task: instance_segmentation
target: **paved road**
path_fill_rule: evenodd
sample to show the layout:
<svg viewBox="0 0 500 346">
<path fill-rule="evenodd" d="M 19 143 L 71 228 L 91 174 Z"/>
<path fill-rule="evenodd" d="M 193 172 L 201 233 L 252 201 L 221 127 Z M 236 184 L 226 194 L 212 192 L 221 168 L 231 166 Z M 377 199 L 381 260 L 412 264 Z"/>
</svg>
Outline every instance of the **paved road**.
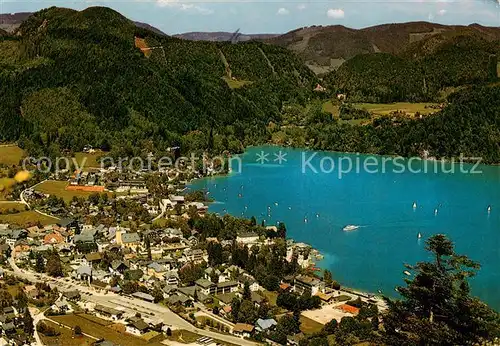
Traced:
<svg viewBox="0 0 500 346">
<path fill-rule="evenodd" d="M 47 179 L 44 180 L 24 190 L 20 193 L 20 203 L 22 203 L 28 206 L 29 209 L 33 209 L 31 207 L 24 197 L 24 193 L 29 189 L 35 189 L 35 187 L 47 181 Z M 57 217 L 41 211 L 35 208 L 34 211 L 41 215 L 52 218 L 59 220 L 61 219 Z"/>
<path fill-rule="evenodd" d="M 260 344 L 234 336 L 218 333 L 197 328 L 173 312 L 168 308 L 162 305 L 150 303 L 136 298 L 122 296 L 112 293 L 103 294 L 90 287 L 81 285 L 80 283 L 62 278 L 60 279 L 55 279 L 48 276 L 21 269 L 15 263 L 13 254 L 9 261 L 13 271 L 5 270 L 19 277 L 25 278 L 31 281 L 45 281 L 52 285 L 57 287 L 60 292 L 75 290 L 79 290 L 85 300 L 101 305 L 133 313 L 140 312 L 143 316 L 162 320 L 166 324 L 171 326 L 176 329 L 183 329 L 226 342 L 244 346 L 255 346 Z"/>
<path fill-rule="evenodd" d="M 39 346 L 43 346 L 43 344 L 41 340 L 37 331 L 36 327 L 39 322 L 45 318 L 43 312 L 44 311 L 40 311 L 36 308 L 29 308 L 29 310 L 30 312 L 33 317 L 33 324 L 35 328 L 34 332 L 34 336 L 36 341 L 36 345 Z"/>
<path fill-rule="evenodd" d="M 198 316 L 206 316 L 227 326 L 232 329 L 234 327 L 234 323 L 231 322 L 225 319 L 220 316 L 216 315 L 210 311 L 202 304 L 198 302 L 195 302 L 194 305 L 195 308 L 199 308 L 201 310 L 194 315 Z"/>
</svg>

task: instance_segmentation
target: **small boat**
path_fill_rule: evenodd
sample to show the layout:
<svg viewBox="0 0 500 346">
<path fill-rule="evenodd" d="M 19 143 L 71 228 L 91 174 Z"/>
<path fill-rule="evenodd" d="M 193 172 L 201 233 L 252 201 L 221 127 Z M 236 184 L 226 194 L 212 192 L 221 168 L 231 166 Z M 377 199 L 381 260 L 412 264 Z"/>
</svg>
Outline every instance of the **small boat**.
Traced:
<svg viewBox="0 0 500 346">
<path fill-rule="evenodd" d="M 379 292 L 377 293 L 382 294 L 382 291 L 380 289 L 376 291 Z"/>
<path fill-rule="evenodd" d="M 306 218 L 304 218 L 304 223 L 307 223 L 308 221 L 308 219 Z"/>
<path fill-rule="evenodd" d="M 316 216 L 318 219 L 320 217 L 319 213 L 317 213 Z"/>
<path fill-rule="evenodd" d="M 437 207 L 434 211 L 434 215 L 437 215 L 438 214 L 438 210 Z"/>
<path fill-rule="evenodd" d="M 238 198 L 242 198 L 243 196 L 240 192 L 238 195 Z"/>
<path fill-rule="evenodd" d="M 421 239 L 422 238 L 422 234 L 419 232 L 417 236 L 418 239 Z"/>
<path fill-rule="evenodd" d="M 278 206 L 278 202 L 273 203 L 276 205 L 274 206 Z"/>
<path fill-rule="evenodd" d="M 411 273 L 409 271 L 405 270 L 403 273 L 408 276 L 411 276 Z"/>
<path fill-rule="evenodd" d="M 290 206 L 287 208 L 290 210 L 293 208 Z"/>
<path fill-rule="evenodd" d="M 343 230 L 344 231 L 352 231 L 356 230 L 361 226 L 353 225 L 348 225 L 344 227 Z"/>
<path fill-rule="evenodd" d="M 488 213 L 492 212 L 491 211 L 491 206 L 490 204 L 487 208 Z"/>
<path fill-rule="evenodd" d="M 414 210 L 415 209 L 417 208 L 417 204 L 415 201 L 412 206 Z"/>
</svg>

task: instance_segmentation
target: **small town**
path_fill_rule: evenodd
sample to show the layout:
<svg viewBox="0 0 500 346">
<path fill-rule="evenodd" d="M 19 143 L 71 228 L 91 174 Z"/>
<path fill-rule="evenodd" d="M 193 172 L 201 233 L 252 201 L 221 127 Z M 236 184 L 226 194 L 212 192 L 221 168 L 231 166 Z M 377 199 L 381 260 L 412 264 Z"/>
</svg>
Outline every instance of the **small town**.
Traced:
<svg viewBox="0 0 500 346">
<path fill-rule="evenodd" d="M 0 0 L 0 346 L 500 346 L 500 190 L 500 0 L 362 1 L 274 1 L 142 0 L 28 1 Z"/>
<path fill-rule="evenodd" d="M 203 174 L 195 170 L 188 176 L 170 171 L 155 173 L 118 172 L 112 167 L 62 174 L 57 177 L 47 176 L 18 193 L 26 209 L 51 218 L 54 222 L 32 222 L 21 227 L 15 224 L 0 224 L 2 279 L 1 288 L 3 313 L 1 323 L 3 344 L 27 344 L 66 345 L 76 337 L 92 345 L 235 345 L 279 344 L 295 345 L 320 333 L 332 332 L 346 318 L 357 321 L 358 316 L 378 326 L 378 312 L 384 309 L 384 303 L 376 297 L 341 287 L 328 270 L 322 271 L 314 265 L 323 256 L 309 245 L 288 239 L 285 223 L 266 226 L 263 220 L 259 223 L 255 217 L 244 219 L 208 213 L 209 200 L 205 192 L 186 189 L 186 182 Z"/>
</svg>

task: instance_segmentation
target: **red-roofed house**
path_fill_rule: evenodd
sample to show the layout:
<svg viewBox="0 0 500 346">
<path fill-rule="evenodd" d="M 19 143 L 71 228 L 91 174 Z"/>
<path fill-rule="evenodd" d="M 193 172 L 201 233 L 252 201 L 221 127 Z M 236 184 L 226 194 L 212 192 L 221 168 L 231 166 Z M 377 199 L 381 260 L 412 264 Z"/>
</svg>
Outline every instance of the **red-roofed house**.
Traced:
<svg viewBox="0 0 500 346">
<path fill-rule="evenodd" d="M 281 290 L 287 291 L 288 290 L 291 288 L 291 285 L 287 283 L 281 283 L 279 286 Z"/>
<path fill-rule="evenodd" d="M 65 240 L 63 236 L 58 232 L 54 232 L 47 234 L 44 238 L 44 244 L 48 245 L 49 244 L 60 244 L 64 242 Z"/>
</svg>

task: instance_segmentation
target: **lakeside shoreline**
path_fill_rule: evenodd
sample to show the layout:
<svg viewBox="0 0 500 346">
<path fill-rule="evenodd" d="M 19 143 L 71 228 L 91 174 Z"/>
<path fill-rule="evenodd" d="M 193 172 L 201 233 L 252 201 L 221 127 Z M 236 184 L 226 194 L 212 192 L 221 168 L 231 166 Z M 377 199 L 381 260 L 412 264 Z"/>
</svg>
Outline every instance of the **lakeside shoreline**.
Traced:
<svg viewBox="0 0 500 346">
<path fill-rule="evenodd" d="M 310 272 L 314 276 L 321 277 L 323 276 L 318 274 L 313 268 L 318 268 L 322 272 L 327 269 L 326 267 L 319 265 L 325 258 L 324 254 L 319 250 L 307 242 L 302 241 L 298 242 L 294 237 L 287 237 L 295 243 L 303 243 L 307 245 L 311 248 L 311 252 L 310 256 L 315 256 L 314 260 L 311 260 L 311 265 L 306 270 Z M 339 292 L 344 292 L 368 299 L 376 299 L 382 301 L 384 297 L 393 298 L 397 298 L 393 295 L 386 295 L 368 291 L 369 290 L 346 286 L 339 282 L 341 286 Z M 209 176 L 205 176 L 200 178 L 195 178 L 189 181 L 186 187 L 188 190 L 195 191 L 192 187 L 195 182 L 211 179 L 211 180 L 226 179 L 239 174 L 230 170 L 223 174 L 217 174 Z M 249 149 L 253 148 L 268 147 L 284 147 L 279 145 L 258 145 L 254 146 L 248 146 L 243 153 L 234 154 L 241 157 L 247 153 Z M 210 205 L 224 202 L 213 199 L 214 200 L 203 202 Z M 235 217 L 242 217 L 238 215 L 233 215 L 228 212 L 226 213 Z M 322 151 L 324 152 L 339 153 L 331 151 Z M 221 216 L 218 212 L 214 214 Z M 292 148 L 296 150 L 300 148 Z M 288 146 L 283 148 L 289 148 Z"/>
<path fill-rule="evenodd" d="M 384 279 L 380 281 L 380 286 L 377 282 L 373 281 L 373 284 L 369 283 L 370 288 L 362 284 L 356 284 L 357 280 L 351 280 L 357 276 L 355 275 L 360 275 L 359 270 L 352 274 L 352 270 L 346 269 L 344 264 L 340 265 L 339 263 L 331 266 L 327 263 L 326 264 L 319 262 L 318 266 L 322 269 L 329 269 L 337 273 L 344 271 L 345 275 L 339 279 L 339 282 L 345 282 L 344 280 L 347 276 L 349 279 L 345 287 L 350 290 L 369 294 L 373 294 L 376 296 L 386 296 L 392 299 L 398 299 L 399 297 L 398 293 L 393 289 L 398 286 L 404 286 L 404 280 L 405 276 L 402 274 L 404 269 L 403 263 L 416 263 L 422 259 L 422 257 L 413 257 L 416 252 L 424 253 L 424 239 L 420 242 L 421 246 L 413 245 L 413 237 L 417 235 L 418 232 L 422 232 L 426 238 L 431 235 L 441 232 L 445 232 L 459 239 L 463 239 L 466 233 L 463 233 L 464 223 L 461 223 L 462 227 L 458 227 L 454 232 L 449 233 L 447 231 L 450 227 L 449 219 L 453 214 L 453 209 L 462 208 L 462 195 L 468 195 L 468 192 L 458 193 L 461 197 L 458 200 L 454 197 L 447 197 L 449 193 L 454 196 L 459 191 L 455 189 L 447 190 L 450 184 L 453 186 L 456 179 L 452 179 L 451 177 L 460 174 L 447 174 L 446 176 L 450 177 L 445 180 L 441 179 L 438 175 L 434 180 L 434 174 L 432 174 L 432 179 L 427 179 L 423 180 L 420 178 L 412 178 L 411 182 L 419 181 L 419 185 L 427 181 L 428 182 L 425 186 L 425 189 L 431 188 L 435 184 L 429 185 L 432 182 L 440 182 L 440 190 L 444 189 L 447 191 L 445 196 L 436 195 L 436 196 L 426 194 L 426 197 L 421 197 L 422 189 L 417 188 L 414 192 L 417 194 L 413 197 L 413 193 L 409 191 L 405 193 L 401 196 L 410 196 L 407 201 L 400 200 L 398 203 L 398 208 L 405 214 L 401 214 L 402 217 L 414 215 L 415 211 L 412 210 L 411 206 L 414 197 L 420 207 L 416 211 L 418 216 L 416 218 L 404 219 L 406 223 L 401 226 L 409 231 L 404 233 L 404 236 L 398 235 L 397 238 L 406 237 L 410 246 L 412 257 L 411 257 L 407 257 L 408 254 L 404 252 L 397 257 L 402 259 L 401 260 L 398 265 L 391 265 L 391 276 L 386 280 Z M 239 211 L 243 210 L 244 203 L 250 207 L 248 212 L 245 212 L 245 217 L 248 218 L 252 215 L 259 216 L 261 211 L 265 211 L 265 205 L 273 202 L 274 200 L 272 196 L 268 196 L 270 192 L 266 194 L 265 189 L 257 194 L 244 194 L 245 200 L 240 202 L 232 193 L 223 192 L 222 189 L 225 185 L 229 191 L 233 191 L 237 192 L 236 187 L 240 186 L 242 178 L 246 187 L 248 183 L 255 184 L 257 180 L 252 180 L 252 176 L 255 176 L 255 171 L 259 166 L 252 163 L 252 156 L 248 156 L 244 162 L 245 166 L 248 162 L 250 165 L 248 168 L 250 172 L 245 171 L 246 175 L 244 175 L 240 178 L 238 174 L 234 174 L 238 179 L 232 183 L 225 183 L 222 185 L 223 180 L 221 180 L 221 186 L 217 181 L 217 188 L 213 191 L 211 191 L 211 197 L 218 201 L 229 206 L 224 207 L 219 204 L 214 204 L 210 211 L 213 212 L 219 211 L 223 208 L 228 208 L 230 214 L 236 217 L 241 217 Z M 474 295 L 481 298 L 482 300 L 486 300 L 490 305 L 495 307 L 498 306 L 498 300 L 491 290 L 486 289 L 490 285 L 492 278 L 491 276 L 497 271 L 491 266 L 491 262 L 484 258 L 484 252 L 478 255 L 478 252 L 470 250 L 472 243 L 477 243 L 477 239 L 471 242 L 462 243 L 463 248 L 468 250 L 461 250 L 462 253 L 467 254 L 476 259 L 482 264 L 485 269 L 480 272 L 477 279 L 473 281 Z M 480 213 L 474 217 L 479 217 L 480 224 L 474 223 L 476 226 L 484 224 L 482 220 L 488 220 L 487 216 L 486 207 L 488 204 L 492 204 L 494 209 L 497 203 L 496 198 L 490 199 L 496 196 L 491 196 L 492 190 L 483 185 L 485 185 L 488 178 L 497 171 L 496 166 L 484 165 L 492 168 L 483 170 L 484 177 L 476 178 L 471 177 L 471 183 L 479 185 L 480 190 L 475 190 L 475 194 L 479 194 L 481 201 L 472 203 L 472 208 L 469 200 L 466 205 L 464 205 L 461 214 L 464 217 L 470 213 L 464 210 L 467 209 L 473 209 L 475 213 Z M 277 214 L 272 214 L 275 221 L 280 219 L 287 223 L 289 227 L 295 223 L 297 227 L 293 228 L 296 232 L 295 236 L 289 237 L 297 241 L 302 241 L 311 244 L 310 237 L 305 233 L 306 238 L 302 237 L 297 238 L 296 235 L 303 233 L 303 232 L 298 230 L 302 227 L 302 218 L 294 212 L 290 213 L 283 209 L 283 203 L 293 203 L 289 205 L 296 205 L 294 203 L 287 194 L 280 202 L 280 207 L 275 210 L 273 206 L 273 213 L 279 213 Z M 321 212 L 322 211 L 321 215 L 322 223 L 326 222 L 331 225 L 328 227 L 339 227 L 339 223 L 348 222 L 343 224 L 349 224 L 352 219 L 354 225 L 359 220 L 350 217 L 354 216 L 358 213 L 354 211 L 349 212 L 350 216 L 340 218 L 337 216 L 333 219 L 327 221 L 322 217 L 324 216 L 328 218 L 328 212 L 316 209 Z M 195 189 L 208 189 L 212 190 L 213 184 L 213 180 L 206 180 L 206 178 L 202 178 L 190 183 L 188 188 Z M 284 148 L 290 148 L 274 145 L 263 145 L 259 146 L 254 146 L 248 147 L 243 155 L 248 154 L 249 150 L 251 154 L 255 154 L 261 148 L 271 148 L 275 149 Z M 384 232 L 390 232 L 386 226 L 391 226 L 385 220 L 381 223 L 375 220 L 369 220 L 373 225 L 377 225 L 378 230 L 381 226 Z M 354 262 L 350 261 L 348 256 L 347 258 L 345 254 L 343 249 L 339 255 L 344 263 L 348 262 L 357 263 L 360 256 L 355 256 Z M 310 209 L 306 204 L 301 203 L 301 213 L 308 213 L 310 217 L 315 211 L 314 209 Z M 272 170 L 268 171 L 264 170 L 265 176 L 271 173 L 271 180 L 268 180 L 275 184 L 280 180 L 273 179 L 273 174 L 276 173 L 276 169 Z M 323 248 L 314 247 L 317 249 L 321 249 L 320 251 L 325 254 L 331 252 L 327 247 L 326 242 Z M 262 198 L 263 193 L 270 198 L 266 201 L 258 199 L 256 203 L 250 202 L 256 198 Z M 338 186 L 352 183 L 353 180 L 358 179 L 358 177 L 353 177 L 345 182 L 347 183 L 341 183 L 334 186 Z M 434 213 L 434 207 L 442 202 L 444 205 L 439 205 L 439 218 Z M 358 239 L 362 235 L 351 235 L 353 236 L 346 237 L 352 240 L 347 240 L 350 244 L 354 239 Z M 486 234 L 490 234 L 491 222 L 488 222 L 488 227 L 484 228 Z M 402 178 L 394 178 L 398 180 L 398 184 L 406 182 L 404 175 Z M 369 278 L 360 277 L 360 282 L 370 282 Z M 311 226 L 316 227 L 314 222 L 305 228 L 312 231 Z M 322 224 L 323 230 L 321 236 L 328 233 L 326 228 L 325 230 Z M 434 197 L 438 199 L 438 204 L 433 204 Z M 366 217 L 361 217 L 360 222 L 365 222 Z M 392 179 L 387 178 L 387 183 L 393 183 Z M 328 153 L 339 154 L 338 152 L 326 151 Z M 485 195 L 479 191 L 483 191 L 483 188 L 486 188 Z M 399 228 L 395 224 L 389 228 Z M 388 257 L 380 257 L 382 262 Z M 370 180 L 378 181 L 376 176 Z M 399 244 L 401 240 L 397 239 L 395 244 Z M 342 246 L 341 243 L 336 242 L 338 246 Z M 383 293 L 377 293 L 379 288 Z M 381 278 L 388 276 L 385 273 Z M 292 194 L 294 199 L 298 196 Z M 372 234 L 366 233 L 371 238 Z M 484 202 L 484 208 L 480 207 Z M 346 238 L 340 235 L 341 240 L 342 239 Z M 381 239 L 387 239 L 383 235 Z M 376 265 L 377 268 L 384 266 Z M 351 263 L 347 268 L 353 266 Z M 267 184 L 267 181 L 264 181 L 263 184 Z M 231 210 L 231 205 L 235 210 Z M 484 219 L 480 216 L 484 214 Z M 309 221 L 314 221 L 311 217 Z M 340 236 L 335 236 L 336 240 Z M 391 239 L 390 244 L 394 243 Z M 401 195 L 402 191 L 401 193 L 397 193 L 397 195 Z M 338 202 L 333 204 L 337 206 Z M 367 219 L 373 219 L 371 216 Z M 281 175 L 285 173 L 277 173 Z M 255 207 L 251 208 L 252 204 Z M 376 214 L 374 219 L 377 219 Z M 380 238 L 380 235 L 375 237 Z M 459 235 L 456 234 L 458 230 Z M 441 177 L 445 176 L 444 173 Z M 230 177 L 229 175 L 224 177 Z M 319 179 L 318 177 L 313 179 Z M 332 178 L 326 178 L 327 180 Z M 207 183 L 203 183 L 204 180 Z M 374 201 L 370 201 L 371 204 Z M 295 206 L 293 210 L 296 210 Z M 293 167 L 289 165 L 288 167 Z M 298 173 L 296 175 L 298 178 Z M 307 199 L 308 197 L 303 197 Z M 229 198 L 229 201 L 226 199 Z M 272 188 L 271 184 L 270 188 Z M 289 201 L 291 202 L 284 202 Z"/>
</svg>

